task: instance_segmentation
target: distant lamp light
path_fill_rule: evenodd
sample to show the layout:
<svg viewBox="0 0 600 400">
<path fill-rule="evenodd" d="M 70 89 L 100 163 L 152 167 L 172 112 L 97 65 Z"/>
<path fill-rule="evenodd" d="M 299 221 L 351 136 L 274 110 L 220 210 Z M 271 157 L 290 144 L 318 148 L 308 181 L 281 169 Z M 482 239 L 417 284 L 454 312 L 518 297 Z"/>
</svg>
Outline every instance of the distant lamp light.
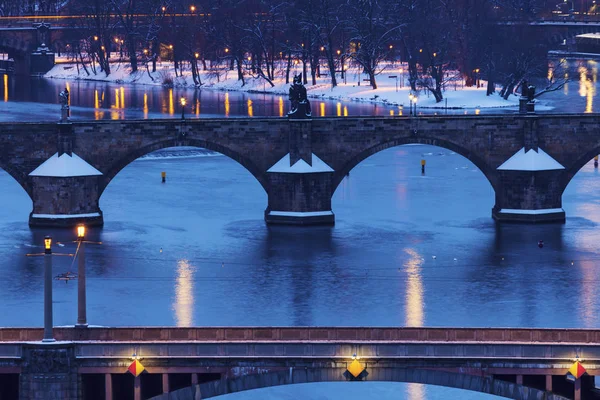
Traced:
<svg viewBox="0 0 600 400">
<path fill-rule="evenodd" d="M 197 60 L 199 58 L 199 54 L 197 51 L 194 55 Z"/>
<path fill-rule="evenodd" d="M 146 56 L 148 53 L 148 49 L 144 49 L 143 52 Z"/>
<path fill-rule="evenodd" d="M 437 57 L 437 53 L 435 51 L 433 54 L 433 57 Z"/>
<path fill-rule="evenodd" d="M 173 49 L 173 45 L 171 43 L 169 46 L 169 49 Z"/>
<path fill-rule="evenodd" d="M 196 10 L 196 8 L 193 4 L 191 7 L 190 5 L 190 10 L 191 12 L 195 12 Z"/>
<path fill-rule="evenodd" d="M 83 240 L 85 236 L 85 232 L 86 230 L 85 225 L 81 224 L 77 226 L 77 236 L 79 240 Z"/>
<path fill-rule="evenodd" d="M 182 97 L 181 99 L 180 97 L 181 111 L 181 119 L 183 120 L 185 119 L 185 115 L 184 113 L 185 111 L 186 99 Z"/>
<path fill-rule="evenodd" d="M 228 53 L 230 51 L 228 50 L 230 49 L 226 48 L 224 49 L 225 53 Z"/>
<path fill-rule="evenodd" d="M 119 43 L 119 39 L 117 38 L 115 38 L 115 43 Z"/>
<path fill-rule="evenodd" d="M 105 50 L 105 46 L 101 46 L 101 50 L 105 51 L 103 50 Z"/>
<path fill-rule="evenodd" d="M 51 246 L 52 244 L 52 238 L 49 236 L 45 236 L 44 241 L 45 254 L 52 254 Z"/>
<path fill-rule="evenodd" d="M 181 106 L 185 106 L 186 104 L 186 99 L 182 97 L 180 100 L 180 102 Z"/>
<path fill-rule="evenodd" d="M 366 367 L 362 365 L 358 358 L 356 354 L 353 354 L 352 358 L 353 360 L 347 368 L 343 375 L 347 380 L 356 381 L 360 381 L 368 376 L 368 372 L 366 371 Z"/>
<path fill-rule="evenodd" d="M 248 58 L 247 56 L 247 60 L 250 61 L 252 60 L 252 57 L 249 56 Z"/>
<path fill-rule="evenodd" d="M 94 41 L 98 41 L 98 36 L 95 36 L 93 37 Z"/>
<path fill-rule="evenodd" d="M 419 52 L 422 53 L 423 51 L 422 47 L 420 50 L 419 48 Z"/>
<path fill-rule="evenodd" d="M 337 55 L 340 55 L 341 54 L 341 50 L 337 50 Z"/>
<path fill-rule="evenodd" d="M 324 51 L 325 48 L 323 47 L 325 46 L 321 46 L 320 49 L 322 51 Z"/>
<path fill-rule="evenodd" d="M 162 6 L 161 9 L 164 13 L 166 11 L 166 7 L 164 6 Z"/>
<path fill-rule="evenodd" d="M 389 45 L 389 48 L 390 50 L 393 49 L 393 45 Z"/>
</svg>

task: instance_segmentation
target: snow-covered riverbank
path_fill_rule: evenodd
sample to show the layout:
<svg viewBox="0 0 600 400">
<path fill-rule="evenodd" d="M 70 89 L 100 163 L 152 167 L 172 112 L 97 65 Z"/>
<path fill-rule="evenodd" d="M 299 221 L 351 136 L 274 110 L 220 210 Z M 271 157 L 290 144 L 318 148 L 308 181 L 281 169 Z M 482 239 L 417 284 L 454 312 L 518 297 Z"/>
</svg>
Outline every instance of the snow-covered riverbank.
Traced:
<svg viewBox="0 0 600 400">
<path fill-rule="evenodd" d="M 406 65 L 395 64 L 377 76 L 378 89 L 374 90 L 363 80 L 367 76 L 358 73 L 358 69 L 349 69 L 345 80 L 339 79 L 338 87 L 332 88 L 328 77 L 324 76 L 317 78 L 317 84 L 312 86 L 310 77 L 306 87 L 310 98 L 377 103 L 409 107 L 409 96 L 408 77 L 406 73 Z M 182 76 L 176 76 L 171 62 L 158 63 L 156 72 L 152 73 L 141 63 L 138 72 L 132 74 L 128 63 L 111 63 L 111 73 L 108 77 L 97 69 L 95 75 L 88 65 L 89 76 L 84 69 L 73 64 L 61 62 L 44 76 L 48 78 L 65 79 L 79 79 L 143 85 L 163 85 L 165 81 L 172 81 L 174 86 L 196 89 L 189 68 L 184 70 Z M 506 101 L 497 94 L 486 96 L 485 84 L 480 87 L 465 87 L 461 81 L 450 83 L 444 92 L 444 100 L 436 104 L 434 96 L 424 91 L 418 93 L 417 108 L 458 108 L 471 109 L 513 107 L 518 107 L 518 96 L 512 96 Z M 287 95 L 289 87 L 281 73 L 277 76 L 272 87 L 262 78 L 247 77 L 245 85 L 237 80 L 237 71 L 224 69 L 218 74 L 212 71 L 200 71 L 202 89 L 259 92 Z M 301 69 L 298 65 L 292 73 L 300 73 Z M 547 109 L 550 107 L 538 106 L 537 109 Z"/>
</svg>

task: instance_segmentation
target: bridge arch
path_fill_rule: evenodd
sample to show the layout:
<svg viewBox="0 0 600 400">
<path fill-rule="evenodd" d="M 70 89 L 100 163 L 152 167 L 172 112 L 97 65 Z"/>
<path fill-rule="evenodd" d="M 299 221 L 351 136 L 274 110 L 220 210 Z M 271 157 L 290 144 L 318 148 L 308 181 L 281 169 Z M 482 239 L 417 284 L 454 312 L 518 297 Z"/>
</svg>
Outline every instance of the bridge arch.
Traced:
<svg viewBox="0 0 600 400">
<path fill-rule="evenodd" d="M 334 192 L 348 173 L 364 160 L 377 153 L 390 148 L 410 144 L 419 144 L 430 145 L 444 148 L 454 152 L 464 157 L 469 160 L 481 171 L 492 186 L 495 191 L 497 186 L 497 177 L 494 169 L 487 164 L 484 160 L 469 150 L 459 145 L 446 140 L 434 138 L 420 137 L 403 137 L 384 142 L 371 147 L 364 150 L 349 161 L 334 175 L 333 192 Z"/>
<path fill-rule="evenodd" d="M 408 368 L 377 367 L 368 369 L 369 373 L 367 381 L 379 381 L 427 384 L 467 390 L 489 394 L 512 399 L 527 399 L 531 398 L 551 400 L 566 400 L 566 398 L 558 395 L 518 384 L 486 377 L 433 370 Z M 154 397 L 150 400 L 166 400 L 172 398 L 173 393 L 177 393 L 177 399 L 195 399 L 198 394 L 203 399 L 244 391 L 275 386 L 308 383 L 346 381 L 343 375 L 345 368 L 290 368 L 281 371 L 259 374 L 244 375 L 240 377 L 209 382 L 180 389 L 174 392 Z"/>
<path fill-rule="evenodd" d="M 178 140 L 170 139 L 157 141 L 129 152 L 111 165 L 106 171 L 102 171 L 104 174 L 102 178 L 102 182 L 99 188 L 99 198 L 110 182 L 121 170 L 134 161 L 145 155 L 165 148 L 185 146 L 203 148 L 222 154 L 232 159 L 241 165 L 255 177 L 268 194 L 267 183 L 259 168 L 249 159 L 236 151 L 216 143 L 201 139 L 191 138 L 190 139 Z"/>
<path fill-rule="evenodd" d="M 25 191 L 31 200 L 33 199 L 32 188 L 30 184 L 30 180 L 28 176 L 17 169 L 11 166 L 11 163 L 4 160 L 0 157 L 0 168 L 10 175 Z"/>
<path fill-rule="evenodd" d="M 584 153 L 572 163 L 568 166 L 567 166 L 560 179 L 561 197 L 569 184 L 577 173 L 591 160 L 596 156 L 600 154 L 600 143 L 599 145 Z"/>
</svg>

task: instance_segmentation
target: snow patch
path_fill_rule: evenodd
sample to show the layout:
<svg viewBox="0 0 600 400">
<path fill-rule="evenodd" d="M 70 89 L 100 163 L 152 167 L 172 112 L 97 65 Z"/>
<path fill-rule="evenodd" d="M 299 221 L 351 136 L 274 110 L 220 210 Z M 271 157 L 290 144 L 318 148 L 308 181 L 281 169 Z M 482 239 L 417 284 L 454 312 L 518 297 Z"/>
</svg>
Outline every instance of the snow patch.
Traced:
<svg viewBox="0 0 600 400">
<path fill-rule="evenodd" d="M 277 211 L 271 211 L 270 210 L 269 215 L 274 216 L 279 216 L 302 217 L 325 216 L 333 215 L 333 211 L 328 211 L 306 212 L 299 212 Z"/>
<path fill-rule="evenodd" d="M 540 148 L 536 151 L 532 149 L 526 152 L 524 148 L 521 149 L 496 169 L 501 170 L 530 171 L 558 170 L 566 168 L 550 156 Z"/>
<path fill-rule="evenodd" d="M 517 214 L 534 215 L 538 215 L 558 213 L 564 212 L 564 209 L 560 208 L 554 208 L 552 209 L 544 209 L 532 210 L 510 209 L 500 209 L 500 214 Z"/>
<path fill-rule="evenodd" d="M 312 152 L 312 166 L 305 162 L 304 160 L 300 159 L 297 162 L 290 166 L 290 154 L 288 153 L 268 170 L 267 172 L 292 173 L 308 173 L 331 172 L 335 171 Z"/>
<path fill-rule="evenodd" d="M 38 218 L 57 219 L 80 218 L 100 217 L 100 213 L 96 212 L 95 213 L 73 214 L 32 214 L 33 219 L 34 218 Z"/>
<path fill-rule="evenodd" d="M 30 173 L 29 176 L 64 177 L 87 176 L 96 176 L 103 174 L 74 153 L 70 156 L 66 153 L 64 153 L 60 156 L 56 153 Z"/>
</svg>

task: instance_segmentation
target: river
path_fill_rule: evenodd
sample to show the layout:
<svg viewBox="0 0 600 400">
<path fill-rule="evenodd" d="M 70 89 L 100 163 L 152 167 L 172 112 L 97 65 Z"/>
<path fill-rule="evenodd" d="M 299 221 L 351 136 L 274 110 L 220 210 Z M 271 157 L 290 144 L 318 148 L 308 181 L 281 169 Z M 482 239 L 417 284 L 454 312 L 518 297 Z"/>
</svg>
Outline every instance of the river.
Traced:
<svg viewBox="0 0 600 400">
<path fill-rule="evenodd" d="M 596 191 L 599 175 L 592 162 L 583 167 L 564 192 L 565 224 L 527 225 L 498 225 L 490 218 L 495 196 L 490 184 L 469 160 L 442 148 L 413 144 L 385 150 L 363 161 L 345 178 L 332 199 L 336 222 L 334 227 L 304 227 L 266 226 L 262 216 L 267 204 L 267 194 L 249 172 L 229 158 L 199 149 L 166 149 L 131 163 L 111 182 L 99 202 L 106 222 L 102 229 L 90 229 L 89 238 L 103 243 L 87 245 L 88 323 L 95 325 L 126 326 L 140 325 L 203 326 L 440 326 L 495 327 L 571 327 L 598 328 L 600 320 L 600 297 L 597 293 L 600 271 L 597 267 L 600 249 L 600 192 Z M 0 257 L 4 260 L 0 296 L 0 326 L 43 326 L 43 258 L 26 257 L 26 253 L 40 253 L 43 235 L 50 234 L 61 244 L 54 251 L 67 253 L 74 251 L 74 232 L 67 230 L 30 229 L 26 223 L 32 206 L 27 194 L 7 173 L 0 171 L 2 192 L 0 212 Z M 267 391 L 235 395 L 231 400 L 284 398 L 333 399 L 362 398 L 432 400 L 445 398 L 482 399 L 490 396 L 421 385 L 379 384 L 344 397 L 344 391 L 331 386 L 272 388 Z M 55 325 L 73 325 L 76 319 L 76 282 L 54 281 Z M 63 82 L 37 81 L 23 97 L 21 102 L 47 108 L 49 114 L 35 114 L 15 99 L 1 104 L 9 104 L 27 120 L 49 116 L 56 107 L 37 95 L 57 90 Z M 252 97 L 256 111 L 278 112 L 276 96 L 261 104 L 258 96 L 229 92 L 229 115 L 247 115 L 247 98 Z M 126 87 L 124 116 L 138 116 L 144 96 L 170 96 L 161 88 Z M 201 115 L 223 115 L 223 93 L 203 93 L 203 106 Z M 54 273 L 74 271 L 71 257 L 55 257 Z M 358 113 L 377 112 L 382 106 L 347 104 Z M 420 158 L 427 159 L 427 174 L 420 174 Z M 161 106 L 149 107 L 148 113 L 163 114 Z M 88 94 L 97 83 L 81 82 Z M 160 183 L 160 171 L 167 171 L 167 183 Z M 3 111 L 2 120 L 17 118 Z M 97 111 L 88 106 L 90 117 Z M 543 239 L 545 247 L 536 246 Z"/>
</svg>

